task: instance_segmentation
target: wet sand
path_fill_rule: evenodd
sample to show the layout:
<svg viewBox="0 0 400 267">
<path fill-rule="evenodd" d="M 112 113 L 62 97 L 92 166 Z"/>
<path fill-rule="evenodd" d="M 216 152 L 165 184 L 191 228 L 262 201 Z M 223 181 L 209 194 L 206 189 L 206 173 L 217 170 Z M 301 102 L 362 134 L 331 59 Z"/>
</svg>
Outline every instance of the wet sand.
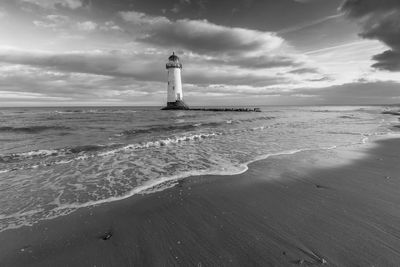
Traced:
<svg viewBox="0 0 400 267">
<path fill-rule="evenodd" d="M 357 146 L 332 150 L 300 152 L 296 154 L 273 157 L 250 164 L 247 173 L 231 176 L 202 176 L 185 179 L 174 187 L 157 193 L 136 196 L 120 201 L 89 208 L 83 208 L 69 215 L 18 229 L 3 231 L 0 235 L 0 266 L 293 266 L 400 266 L 400 139 L 387 139 L 378 141 L 369 147 Z"/>
</svg>

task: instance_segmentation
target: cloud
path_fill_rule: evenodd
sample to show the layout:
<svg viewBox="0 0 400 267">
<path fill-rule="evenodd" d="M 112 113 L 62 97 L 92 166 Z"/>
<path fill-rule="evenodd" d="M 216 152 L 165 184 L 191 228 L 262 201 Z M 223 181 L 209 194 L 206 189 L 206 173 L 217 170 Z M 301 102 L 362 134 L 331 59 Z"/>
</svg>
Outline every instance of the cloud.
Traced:
<svg viewBox="0 0 400 267">
<path fill-rule="evenodd" d="M 339 18 L 343 16 L 343 14 L 334 14 L 336 15 L 332 15 L 324 17 L 320 19 L 315 20 L 304 23 L 283 29 L 279 30 L 278 33 L 281 34 L 285 34 L 295 32 L 312 27 L 326 22 L 331 20 Z"/>
<path fill-rule="evenodd" d="M 41 20 L 34 20 L 33 23 L 35 26 L 43 28 L 47 28 L 55 30 L 59 28 L 60 28 L 64 27 L 70 23 L 70 21 L 69 17 L 61 15 L 47 15 Z"/>
<path fill-rule="evenodd" d="M 16 50 L 4 49 L 0 49 L 0 62 L 12 64 L 20 64 L 33 66 L 37 66 L 54 70 L 67 72 L 92 74 L 116 77 L 129 77 L 141 80 L 163 80 L 163 76 L 157 73 L 157 69 L 162 67 L 159 61 L 144 54 L 126 53 L 118 51 L 80 51 L 60 53 L 46 52 L 37 52 Z M 140 63 L 136 58 L 137 57 L 141 58 Z"/>
<path fill-rule="evenodd" d="M 71 9 L 76 9 L 83 6 L 83 4 L 81 0 L 21 0 L 22 3 L 28 3 L 33 4 L 39 6 L 43 8 L 49 9 L 53 9 L 59 7 L 63 7 Z"/>
<path fill-rule="evenodd" d="M 127 28 L 140 29 L 132 33 L 136 38 L 136 41 L 153 45 L 164 48 L 179 49 L 200 55 L 211 63 L 230 65 L 251 69 L 263 69 L 279 67 L 297 66 L 304 63 L 304 57 L 286 51 L 287 46 L 284 39 L 278 36 L 274 33 L 235 27 L 230 27 L 219 25 L 203 20 L 193 20 L 185 19 L 173 21 L 163 16 L 152 16 L 136 11 L 131 11 L 127 12 L 120 12 L 120 16 L 129 24 Z"/>
<path fill-rule="evenodd" d="M 124 20 L 133 24 L 137 26 L 145 26 L 150 27 L 156 25 L 160 25 L 167 24 L 171 23 L 170 20 L 163 16 L 151 16 L 141 12 L 132 11 L 128 11 L 126 12 L 121 12 L 119 13 Z"/>
<path fill-rule="evenodd" d="M 201 71 L 194 70 L 185 71 L 183 78 L 184 82 L 192 84 L 196 84 L 201 86 L 218 85 L 243 86 L 260 87 L 264 87 L 278 84 L 287 81 L 286 77 L 269 76 L 257 74 L 247 73 L 241 73 L 226 71 L 218 71 L 208 72 L 207 70 Z"/>
<path fill-rule="evenodd" d="M 389 10 L 398 9 L 400 4 L 398 0 L 378 0 L 380 1 L 372 0 L 346 0 L 342 5 L 340 9 L 344 11 L 351 17 L 359 18 L 368 15 L 374 15 L 377 13 L 385 13 Z"/>
<path fill-rule="evenodd" d="M 313 68 L 297 68 L 299 69 L 295 69 L 291 71 L 289 71 L 289 73 L 298 74 L 316 73 L 319 73 L 317 69 Z"/>
<path fill-rule="evenodd" d="M 164 94 L 160 94 L 161 89 L 164 93 L 165 84 L 154 82 L 140 82 L 128 77 L 120 77 L 118 78 L 88 74 L 59 72 L 40 68 L 23 65 L 19 65 L 7 66 L 0 63 L 0 101 L 1 105 L 32 105 L 32 103 L 51 105 L 66 105 L 107 104 L 107 103 L 123 105 L 134 103 L 140 104 L 142 102 L 149 104 L 163 103 Z"/>
<path fill-rule="evenodd" d="M 78 22 L 77 25 L 78 29 L 84 31 L 93 31 L 97 29 L 98 27 L 97 23 L 90 21 L 87 21 L 83 22 Z"/>
<path fill-rule="evenodd" d="M 103 24 L 105 25 L 100 26 L 99 28 L 104 31 L 123 31 L 123 29 L 113 21 L 107 21 Z"/>
<path fill-rule="evenodd" d="M 322 104 L 362 104 L 385 104 L 398 102 L 400 84 L 395 82 L 387 81 L 381 81 L 379 82 L 372 82 L 360 83 L 362 82 L 349 83 L 341 85 L 337 85 L 325 88 L 309 89 L 297 90 L 296 93 L 300 94 L 317 96 L 323 100 Z"/>
<path fill-rule="evenodd" d="M 165 82 L 166 79 L 164 54 L 157 54 L 137 53 L 126 51 L 104 51 L 100 50 L 96 51 L 80 51 L 60 53 L 48 52 L 36 52 L 6 49 L 0 49 L 0 62 L 10 64 L 14 64 L 32 66 L 41 68 L 45 71 L 55 71 L 69 73 L 79 73 L 124 78 L 131 78 L 138 81 Z M 191 67 L 184 70 L 183 79 L 185 83 L 206 85 L 213 84 L 238 85 L 251 85 L 257 87 L 272 85 L 286 80 L 286 77 L 277 77 L 263 73 L 255 73 L 236 69 L 235 67 L 229 68 L 230 67 L 220 68 L 217 66 L 210 72 L 210 65 L 206 62 L 192 62 Z"/>
<path fill-rule="evenodd" d="M 374 56 L 373 59 L 378 62 L 372 65 L 375 68 L 384 70 L 395 71 L 400 71 L 400 54 L 398 51 L 388 50 L 380 54 Z"/>
<path fill-rule="evenodd" d="M 140 54 L 117 51 L 81 51 L 65 53 L 29 52 L 8 50 L 0 52 L 0 79 L 0 91 L 6 91 L 7 98 L 0 101 L 6 103 L 15 96 L 14 100 L 39 101 L 54 104 L 56 100 L 61 103 L 78 104 L 83 102 L 125 104 L 133 103 L 138 104 L 162 104 L 165 100 L 166 77 L 164 65 L 164 56 Z M 285 76 L 275 75 L 268 76 L 257 72 L 241 72 L 229 67 L 208 71 L 207 64 L 190 67 L 183 70 L 183 77 L 185 92 L 188 100 L 200 104 L 205 103 L 198 100 L 207 101 L 207 95 L 212 95 L 219 104 L 223 103 L 227 96 L 237 98 L 238 103 L 255 103 L 252 101 L 279 103 L 328 104 L 357 104 L 386 103 L 398 101 L 399 84 L 394 82 L 360 82 L 324 88 L 304 89 L 308 85 L 303 83 L 297 84 L 295 88 L 289 88 L 294 82 Z M 292 70 L 302 76 L 307 75 L 307 71 L 313 72 L 313 69 L 300 69 Z"/>
<path fill-rule="evenodd" d="M 321 88 L 299 88 L 295 90 L 283 90 L 272 87 L 268 88 L 257 88 L 245 86 L 235 86 L 231 87 L 221 86 L 214 86 L 207 88 L 207 92 L 214 94 L 221 94 L 225 100 L 230 96 L 235 96 L 239 98 L 239 103 L 244 103 L 240 101 L 246 101 L 253 104 L 257 103 L 284 104 L 297 104 L 301 103 L 305 105 L 323 105 L 327 104 L 350 105 L 358 105 L 381 104 L 398 103 L 399 99 L 399 84 L 391 81 L 383 81 L 379 82 L 370 82 L 362 83 L 358 82 L 332 86 Z M 190 88 L 190 92 L 196 92 L 197 97 L 202 97 L 202 88 Z M 221 98 L 218 98 L 221 104 Z M 246 98 L 242 97 L 246 94 Z"/>
<path fill-rule="evenodd" d="M 341 7 L 342 11 L 346 12 L 348 17 L 358 20 L 362 27 L 361 37 L 368 39 L 376 39 L 386 44 L 390 49 L 380 54 L 374 56 L 373 59 L 378 62 L 374 64 L 373 67 L 383 70 L 394 71 L 400 71 L 400 1 L 396 0 L 382 0 L 378 1 L 372 0 L 346 0 Z"/>
<path fill-rule="evenodd" d="M 37 27 L 50 29 L 56 32 L 60 32 L 69 33 L 75 30 L 86 32 L 93 32 L 97 30 L 104 31 L 122 31 L 122 28 L 117 25 L 114 21 L 107 21 L 103 23 L 97 23 L 93 21 L 76 21 L 67 16 L 63 15 L 59 15 L 51 14 L 53 15 L 48 15 L 39 20 L 34 20 L 33 24 Z"/>
<path fill-rule="evenodd" d="M 230 65 L 239 66 L 243 68 L 254 69 L 263 69 L 285 67 L 294 67 L 302 65 L 303 63 L 300 58 L 296 58 L 295 56 L 281 56 L 283 55 L 271 56 L 262 55 L 260 56 L 245 56 L 223 57 L 214 59 L 209 61 L 216 63 Z"/>
<path fill-rule="evenodd" d="M 252 51 L 263 52 L 271 51 L 278 48 L 284 43 L 283 39 L 270 32 L 264 32 L 241 28 L 229 27 L 218 25 L 211 23 L 206 20 L 193 20 L 185 19 L 172 21 L 165 17 L 159 16 L 150 16 L 136 11 L 120 12 L 124 20 L 133 24 L 145 27 L 147 34 L 141 38 L 141 40 L 162 45 L 179 45 L 182 47 L 198 53 L 218 53 L 225 52 L 247 53 Z"/>
</svg>

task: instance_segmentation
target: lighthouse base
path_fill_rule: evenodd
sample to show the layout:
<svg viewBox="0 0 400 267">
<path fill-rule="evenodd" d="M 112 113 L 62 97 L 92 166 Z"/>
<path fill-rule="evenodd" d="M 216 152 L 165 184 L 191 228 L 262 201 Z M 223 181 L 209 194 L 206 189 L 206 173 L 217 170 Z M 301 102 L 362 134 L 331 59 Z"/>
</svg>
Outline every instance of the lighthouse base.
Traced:
<svg viewBox="0 0 400 267">
<path fill-rule="evenodd" d="M 164 110 L 188 110 L 189 108 L 182 100 L 178 100 L 174 102 L 167 102 L 167 106 L 161 109 Z"/>
</svg>

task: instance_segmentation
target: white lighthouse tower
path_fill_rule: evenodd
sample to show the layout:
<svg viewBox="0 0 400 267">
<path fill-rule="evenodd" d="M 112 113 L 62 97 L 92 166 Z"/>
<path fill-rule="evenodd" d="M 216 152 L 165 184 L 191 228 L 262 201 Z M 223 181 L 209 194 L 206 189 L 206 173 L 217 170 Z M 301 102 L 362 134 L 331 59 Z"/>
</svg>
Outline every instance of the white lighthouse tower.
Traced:
<svg viewBox="0 0 400 267">
<path fill-rule="evenodd" d="M 172 110 L 190 109 L 183 101 L 183 95 L 181 77 L 181 73 L 182 65 L 179 60 L 179 57 L 174 53 L 168 58 L 169 62 L 165 65 L 168 72 L 167 101 L 167 106 L 162 109 L 165 110 Z"/>
</svg>

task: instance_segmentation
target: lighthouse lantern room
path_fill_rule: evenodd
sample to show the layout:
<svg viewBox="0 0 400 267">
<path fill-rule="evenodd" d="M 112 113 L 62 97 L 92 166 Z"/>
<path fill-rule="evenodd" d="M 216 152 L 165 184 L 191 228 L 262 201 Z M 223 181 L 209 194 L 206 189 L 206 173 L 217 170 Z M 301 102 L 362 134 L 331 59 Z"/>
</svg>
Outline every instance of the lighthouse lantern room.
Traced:
<svg viewBox="0 0 400 267">
<path fill-rule="evenodd" d="M 175 110 L 190 109 L 183 101 L 183 95 L 181 77 L 181 73 L 182 65 L 179 60 L 179 57 L 173 53 L 168 59 L 168 63 L 166 64 L 166 68 L 168 72 L 167 100 L 167 106 L 162 109 L 165 110 Z"/>
</svg>

